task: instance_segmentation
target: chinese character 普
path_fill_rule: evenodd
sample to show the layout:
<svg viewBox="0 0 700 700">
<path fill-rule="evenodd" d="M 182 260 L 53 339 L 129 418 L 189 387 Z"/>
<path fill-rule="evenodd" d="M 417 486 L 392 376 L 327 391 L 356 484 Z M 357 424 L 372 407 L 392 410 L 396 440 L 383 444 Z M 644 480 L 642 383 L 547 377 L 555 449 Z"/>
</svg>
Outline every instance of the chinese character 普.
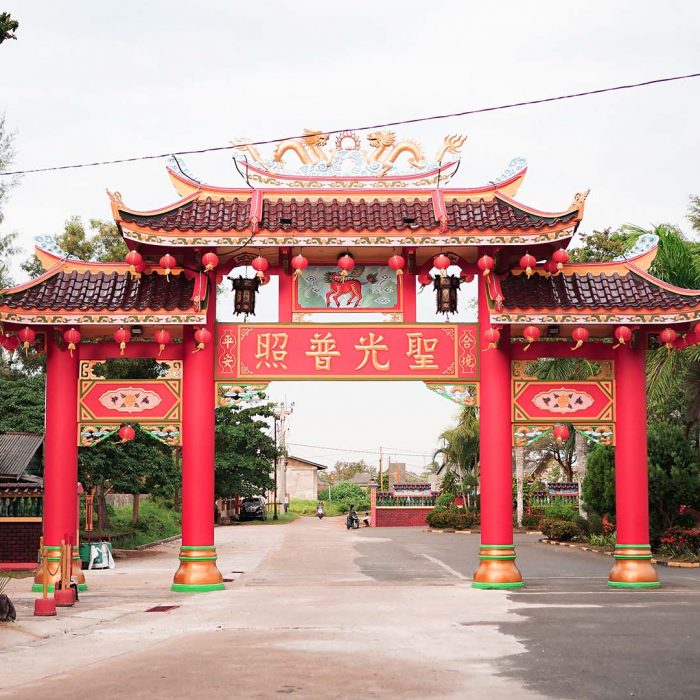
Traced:
<svg viewBox="0 0 700 700">
<path fill-rule="evenodd" d="M 336 349 L 336 341 L 329 331 L 322 337 L 320 333 L 315 333 L 312 339 L 310 339 L 310 350 L 305 352 L 305 356 L 313 357 L 316 370 L 331 371 L 331 361 L 333 357 L 340 356 L 341 353 Z"/>
</svg>

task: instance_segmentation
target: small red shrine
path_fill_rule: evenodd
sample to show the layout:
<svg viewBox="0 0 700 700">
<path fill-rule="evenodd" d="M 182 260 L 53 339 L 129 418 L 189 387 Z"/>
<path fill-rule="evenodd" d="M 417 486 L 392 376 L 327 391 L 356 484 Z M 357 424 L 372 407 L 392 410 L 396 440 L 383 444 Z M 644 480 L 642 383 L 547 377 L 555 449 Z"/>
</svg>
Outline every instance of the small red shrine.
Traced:
<svg viewBox="0 0 700 700">
<path fill-rule="evenodd" d="M 146 212 L 129 208 L 119 192 L 109 193 L 113 217 L 131 252 L 124 263 L 87 263 L 48 249 L 36 250 L 46 272 L 34 280 L 1 292 L 0 311 L 5 349 L 34 346 L 48 353 L 45 447 L 44 546 L 50 554 L 76 529 L 77 449 L 113 436 L 126 421 L 136 422 L 166 444 L 182 445 L 182 547 L 172 589 L 186 592 L 222 589 L 214 541 L 214 407 L 261 390 L 272 379 L 413 379 L 459 403 L 479 406 L 481 438 L 481 552 L 473 586 L 481 588 L 521 587 L 512 533 L 512 447 L 571 421 L 591 439 L 615 445 L 618 543 L 609 585 L 616 587 L 658 587 L 649 549 L 646 440 L 645 352 L 653 335 L 673 351 L 698 341 L 693 325 L 700 315 L 700 292 L 671 287 L 648 273 L 656 251 L 654 237 L 645 237 L 627 256 L 605 264 L 571 264 L 566 251 L 582 219 L 587 193 L 580 193 L 560 212 L 541 212 L 514 199 L 528 169 L 520 158 L 484 187 L 450 187 L 465 138 L 448 136 L 433 157 L 388 131 L 368 133 L 364 151 L 358 133 L 343 133 L 333 139 L 319 131 L 306 131 L 303 137 L 280 143 L 268 157 L 244 142 L 237 142 L 234 161 L 244 183 L 238 187 L 215 187 L 199 181 L 174 160 L 166 170 L 180 198 L 172 204 Z M 129 358 L 156 357 L 170 364 L 168 375 L 160 382 L 105 382 L 91 372 L 95 363 L 118 355 Z M 417 285 L 434 288 L 438 312 L 454 313 L 463 284 L 478 284 L 478 324 L 417 322 Z M 578 357 L 598 360 L 602 371 L 585 382 L 540 382 L 526 374 L 526 362 L 540 357 Z M 273 277 L 277 280 L 279 318 L 275 324 L 247 324 L 257 295 Z M 241 323 L 216 323 L 217 288 L 229 274 Z M 381 321 L 362 321 L 366 313 L 380 314 Z M 247 265 L 255 275 L 236 273 Z"/>
</svg>

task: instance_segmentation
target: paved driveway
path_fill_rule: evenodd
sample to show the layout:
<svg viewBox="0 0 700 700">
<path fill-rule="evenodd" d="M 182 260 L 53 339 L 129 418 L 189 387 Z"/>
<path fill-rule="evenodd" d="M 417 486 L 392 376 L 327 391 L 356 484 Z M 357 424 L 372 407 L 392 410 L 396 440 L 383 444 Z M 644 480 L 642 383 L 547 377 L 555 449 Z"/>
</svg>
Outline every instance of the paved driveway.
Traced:
<svg viewBox="0 0 700 700">
<path fill-rule="evenodd" d="M 529 584 L 520 592 L 471 590 L 469 579 L 477 561 L 478 535 L 432 534 L 413 528 L 346 531 L 340 519 L 303 519 L 291 524 L 218 528 L 216 535 L 222 573 L 232 580 L 225 591 L 187 596 L 168 591 L 177 556 L 177 543 L 123 561 L 110 572 L 88 572 L 90 589 L 76 606 L 54 619 L 32 618 L 29 581 L 14 582 L 11 593 L 19 608 L 20 624 L 0 629 L 0 669 L 0 697 L 54 700 L 79 693 L 101 698 L 269 698 L 292 694 L 300 698 L 545 698 L 700 698 L 695 671 L 700 594 L 699 570 L 662 570 L 663 590 L 632 592 L 606 590 L 605 582 L 611 558 L 538 544 L 533 536 L 518 537 L 519 562 Z M 167 612 L 145 612 L 156 604 L 180 606 Z"/>
</svg>

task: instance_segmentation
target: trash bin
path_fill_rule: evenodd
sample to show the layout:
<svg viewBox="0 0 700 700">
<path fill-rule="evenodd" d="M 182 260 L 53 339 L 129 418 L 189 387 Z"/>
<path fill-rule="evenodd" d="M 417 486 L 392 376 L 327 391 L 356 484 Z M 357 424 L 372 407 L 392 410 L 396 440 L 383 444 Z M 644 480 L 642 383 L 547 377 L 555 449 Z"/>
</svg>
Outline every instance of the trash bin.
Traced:
<svg viewBox="0 0 700 700">
<path fill-rule="evenodd" d="M 94 543 L 90 543 L 90 556 L 88 568 L 91 569 L 99 569 L 114 568 L 114 561 L 112 555 L 112 547 L 110 542 L 96 542 Z"/>
<path fill-rule="evenodd" d="M 87 569 L 90 561 L 90 543 L 81 543 L 79 546 L 79 555 L 81 562 L 81 569 Z"/>
</svg>

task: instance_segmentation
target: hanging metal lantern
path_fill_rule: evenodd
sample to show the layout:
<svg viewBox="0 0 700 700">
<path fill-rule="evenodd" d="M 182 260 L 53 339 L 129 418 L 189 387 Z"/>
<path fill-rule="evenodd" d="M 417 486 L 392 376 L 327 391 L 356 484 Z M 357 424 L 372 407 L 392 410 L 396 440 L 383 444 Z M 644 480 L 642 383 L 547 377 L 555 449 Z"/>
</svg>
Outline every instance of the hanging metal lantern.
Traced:
<svg viewBox="0 0 700 700">
<path fill-rule="evenodd" d="M 234 295 L 234 314 L 255 315 L 255 304 L 256 298 L 255 296 L 260 284 L 260 279 L 257 277 L 250 278 L 239 277 L 231 279 Z"/>
<path fill-rule="evenodd" d="M 621 345 L 624 345 L 629 342 L 632 338 L 632 332 L 630 328 L 626 326 L 620 326 L 615 329 L 614 334 L 615 339 L 619 342 L 612 347 L 615 349 Z"/>
<path fill-rule="evenodd" d="M 570 433 L 569 429 L 566 425 L 558 424 L 553 429 L 553 434 L 557 444 L 561 444 L 569 439 Z"/>
<path fill-rule="evenodd" d="M 33 344 L 36 338 L 36 334 L 30 327 L 25 327 L 19 331 L 18 336 L 19 340 L 21 341 L 26 355 L 28 352 L 28 350 L 31 344 Z"/>
<path fill-rule="evenodd" d="M 483 334 L 483 338 L 488 344 L 486 350 L 496 349 L 498 345 L 500 338 L 500 331 L 497 329 L 492 327 L 485 330 Z"/>
<path fill-rule="evenodd" d="M 527 253 L 521 257 L 520 262 L 520 267 L 525 271 L 528 278 L 534 274 L 533 269 L 536 265 L 536 260 L 533 256 Z"/>
<path fill-rule="evenodd" d="M 442 274 L 435 277 L 433 281 L 435 290 L 437 291 L 436 298 L 436 311 L 443 314 L 456 313 L 457 309 L 458 297 L 457 293 L 461 283 L 460 278 L 454 275 L 447 276 Z"/>
<path fill-rule="evenodd" d="M 535 342 L 539 339 L 541 335 L 541 330 L 536 326 L 530 325 L 525 327 L 523 331 L 523 336 L 527 342 L 524 348 L 526 351 L 534 341 Z"/>
<path fill-rule="evenodd" d="M 302 275 L 303 270 L 307 268 L 309 263 L 308 259 L 304 255 L 300 253 L 291 258 L 291 265 L 294 270 L 294 277 L 298 277 Z"/>
<path fill-rule="evenodd" d="M 582 346 L 590 337 L 590 333 L 588 329 L 582 326 L 580 326 L 573 329 L 571 336 L 576 343 L 571 350 L 576 350 Z"/>
<path fill-rule="evenodd" d="M 494 258 L 488 255 L 483 255 L 478 259 L 477 264 L 478 269 L 482 272 L 482 276 L 486 277 L 494 270 L 495 266 L 495 262 Z"/>
<path fill-rule="evenodd" d="M 66 343 L 71 357 L 81 339 L 81 335 L 79 331 L 73 328 L 72 328 L 65 331 L 63 335 L 64 342 Z"/>
<path fill-rule="evenodd" d="M 355 263 L 353 257 L 347 253 L 346 253 L 338 259 L 338 265 L 341 269 L 341 276 L 345 277 L 355 268 Z"/>
<path fill-rule="evenodd" d="M 257 273 L 257 277 L 262 280 L 265 272 L 269 268 L 269 263 L 267 259 L 259 255 L 251 261 L 251 265 Z"/>
<path fill-rule="evenodd" d="M 394 254 L 389 258 L 388 263 L 389 267 L 397 272 L 397 276 L 403 275 L 403 269 L 406 265 L 406 261 L 404 257 L 398 254 Z"/>
<path fill-rule="evenodd" d="M 154 334 L 154 338 L 155 342 L 159 344 L 159 351 L 158 356 L 160 356 L 165 348 L 166 345 L 170 342 L 171 338 L 171 333 L 164 329 L 160 329 Z"/>
<path fill-rule="evenodd" d="M 120 355 L 124 355 L 126 344 L 131 338 L 131 331 L 122 327 L 115 332 L 113 337 L 115 341 L 119 344 L 120 351 Z"/>
<path fill-rule="evenodd" d="M 659 340 L 664 343 L 665 347 L 669 350 L 673 349 L 673 344 L 677 337 L 676 331 L 670 328 L 664 328 L 659 334 Z"/>
<path fill-rule="evenodd" d="M 119 430 L 118 434 L 122 442 L 127 442 L 133 440 L 135 436 L 135 431 L 133 427 L 129 425 L 123 425 Z"/>
<path fill-rule="evenodd" d="M 219 263 L 219 258 L 216 254 L 212 252 L 208 252 L 202 256 L 201 261 L 205 268 L 205 272 L 211 271 L 217 267 Z"/>
<path fill-rule="evenodd" d="M 176 260 L 174 256 L 166 252 L 159 260 L 159 264 L 165 271 L 165 275 L 167 280 L 169 281 L 169 276 L 171 271 L 176 265 Z"/>
</svg>

